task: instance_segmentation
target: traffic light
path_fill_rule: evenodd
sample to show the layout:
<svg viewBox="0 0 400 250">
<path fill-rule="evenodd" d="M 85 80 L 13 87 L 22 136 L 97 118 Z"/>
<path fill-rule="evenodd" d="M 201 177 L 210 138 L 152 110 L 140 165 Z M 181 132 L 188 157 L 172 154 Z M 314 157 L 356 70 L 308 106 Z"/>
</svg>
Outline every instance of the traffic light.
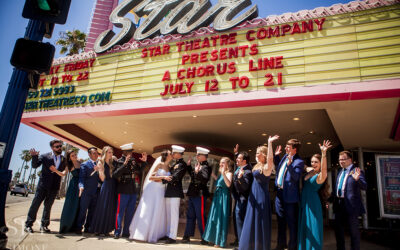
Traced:
<svg viewBox="0 0 400 250">
<path fill-rule="evenodd" d="M 71 0 L 26 0 L 23 11 L 22 16 L 25 18 L 42 21 L 43 22 L 48 23 L 65 24 L 68 14 Z"/>
<path fill-rule="evenodd" d="M 55 47 L 49 43 L 44 43 L 30 40 L 23 38 L 19 38 L 16 42 L 10 61 L 12 65 L 18 69 L 23 70 L 28 72 L 43 73 L 48 73 L 52 64 L 53 59 L 55 51 Z"/>
</svg>

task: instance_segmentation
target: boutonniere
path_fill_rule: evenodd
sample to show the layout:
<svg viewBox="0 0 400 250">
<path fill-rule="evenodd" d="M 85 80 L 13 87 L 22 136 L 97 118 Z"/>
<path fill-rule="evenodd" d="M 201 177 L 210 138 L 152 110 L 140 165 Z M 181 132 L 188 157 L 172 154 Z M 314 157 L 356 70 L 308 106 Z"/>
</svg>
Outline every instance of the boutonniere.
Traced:
<svg viewBox="0 0 400 250">
<path fill-rule="evenodd" d="M 179 168 L 179 164 L 176 164 L 173 168 L 174 170 L 178 168 Z"/>
</svg>

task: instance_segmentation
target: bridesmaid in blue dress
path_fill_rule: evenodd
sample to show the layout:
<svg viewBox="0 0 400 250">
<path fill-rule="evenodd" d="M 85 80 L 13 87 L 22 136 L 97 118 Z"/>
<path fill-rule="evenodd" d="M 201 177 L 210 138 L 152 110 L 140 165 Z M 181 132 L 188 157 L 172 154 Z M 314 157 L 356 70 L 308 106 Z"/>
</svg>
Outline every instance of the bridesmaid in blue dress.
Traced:
<svg viewBox="0 0 400 250">
<path fill-rule="evenodd" d="M 66 173 L 71 171 L 72 177 L 69 183 L 61 216 L 60 223 L 60 228 L 59 233 L 61 234 L 70 232 L 74 230 L 75 221 L 78 213 L 79 207 L 79 186 L 78 188 L 80 166 L 80 162 L 77 157 L 77 153 L 71 149 L 67 151 L 66 157 L 67 165 L 66 171 L 62 172 L 62 175 L 68 174 Z"/>
<path fill-rule="evenodd" d="M 115 227 L 116 205 L 116 200 L 117 196 L 116 189 L 116 180 L 112 177 L 116 162 L 113 158 L 113 149 L 109 146 L 105 146 L 103 149 L 102 154 L 97 164 L 99 167 L 99 177 L 103 183 L 101 187 L 100 193 L 96 204 L 96 208 L 93 217 L 92 225 L 89 231 L 98 235 L 102 234 L 105 236 L 109 236 L 109 234 Z"/>
<path fill-rule="evenodd" d="M 214 244 L 215 247 L 225 247 L 229 228 L 229 220 L 231 203 L 229 187 L 231 186 L 232 178 L 233 163 L 228 157 L 223 157 L 220 161 L 220 165 L 219 169 L 220 175 L 218 179 L 213 172 L 212 177 L 217 180 L 216 189 L 213 199 L 211 207 L 209 213 L 206 225 L 202 238 L 206 241 Z"/>
<path fill-rule="evenodd" d="M 326 151 L 332 146 L 329 140 L 325 140 L 323 145 L 319 144 L 322 156 L 318 154 L 313 155 L 311 159 L 311 166 L 304 178 L 301 200 L 298 234 L 298 250 L 308 250 L 313 249 L 318 250 L 322 249 L 323 243 L 323 219 L 321 201 L 319 195 L 319 190 L 324 183 L 327 177 L 327 168 Z"/>
<path fill-rule="evenodd" d="M 256 158 L 257 162 L 252 171 L 254 178 L 248 200 L 247 208 L 241 236 L 239 242 L 239 250 L 257 250 L 270 249 L 271 241 L 271 205 L 269 191 L 269 178 L 274 167 L 273 157 L 272 142 L 280 138 L 276 135 L 268 138 L 268 147 L 264 146 L 261 146 L 257 148 Z M 239 172 L 239 175 L 244 173 Z"/>
</svg>

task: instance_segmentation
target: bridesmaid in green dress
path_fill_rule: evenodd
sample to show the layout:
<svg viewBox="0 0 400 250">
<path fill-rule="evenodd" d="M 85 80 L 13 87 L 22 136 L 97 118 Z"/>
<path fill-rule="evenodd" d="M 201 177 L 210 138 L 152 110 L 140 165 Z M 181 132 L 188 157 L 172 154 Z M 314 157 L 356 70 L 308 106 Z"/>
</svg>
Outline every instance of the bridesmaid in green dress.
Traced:
<svg viewBox="0 0 400 250">
<path fill-rule="evenodd" d="M 71 180 L 70 180 L 62 212 L 60 222 L 60 229 L 59 233 L 61 234 L 70 232 L 74 230 L 75 222 L 76 217 L 79 209 L 79 186 L 78 188 L 80 166 L 80 162 L 77 157 L 77 153 L 72 150 L 68 150 L 66 155 L 67 167 L 65 171 L 61 173 L 56 173 L 62 176 L 67 175 L 68 171 L 71 172 L 72 176 Z"/>
<path fill-rule="evenodd" d="M 322 156 L 318 154 L 313 155 L 311 159 L 311 167 L 305 170 L 308 172 L 304 177 L 303 188 L 301 198 L 301 202 L 298 234 L 298 249 L 301 250 L 322 249 L 323 241 L 323 218 L 321 201 L 319 195 L 319 190 L 324 183 L 327 177 L 327 168 L 326 151 L 332 146 L 330 140 L 324 140 L 323 145 L 319 144 Z"/>
<path fill-rule="evenodd" d="M 212 172 L 213 178 L 217 180 L 216 189 L 211 206 L 208 217 L 205 229 L 202 237 L 204 240 L 214 244 L 214 247 L 225 247 L 229 228 L 229 222 L 231 198 L 229 188 L 231 185 L 233 173 L 232 172 L 233 165 L 231 160 L 227 157 L 223 157 L 220 161 L 220 165 L 219 169 L 220 175 L 218 179 Z"/>
</svg>

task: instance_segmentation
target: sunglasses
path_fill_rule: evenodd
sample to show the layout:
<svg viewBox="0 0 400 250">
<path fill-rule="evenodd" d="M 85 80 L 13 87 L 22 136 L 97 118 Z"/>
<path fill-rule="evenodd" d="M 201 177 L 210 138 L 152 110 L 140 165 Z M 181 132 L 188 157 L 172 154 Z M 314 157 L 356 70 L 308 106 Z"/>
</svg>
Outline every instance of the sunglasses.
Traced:
<svg viewBox="0 0 400 250">
<path fill-rule="evenodd" d="M 61 145 L 56 145 L 52 147 L 56 148 L 61 148 L 63 146 Z"/>
</svg>

